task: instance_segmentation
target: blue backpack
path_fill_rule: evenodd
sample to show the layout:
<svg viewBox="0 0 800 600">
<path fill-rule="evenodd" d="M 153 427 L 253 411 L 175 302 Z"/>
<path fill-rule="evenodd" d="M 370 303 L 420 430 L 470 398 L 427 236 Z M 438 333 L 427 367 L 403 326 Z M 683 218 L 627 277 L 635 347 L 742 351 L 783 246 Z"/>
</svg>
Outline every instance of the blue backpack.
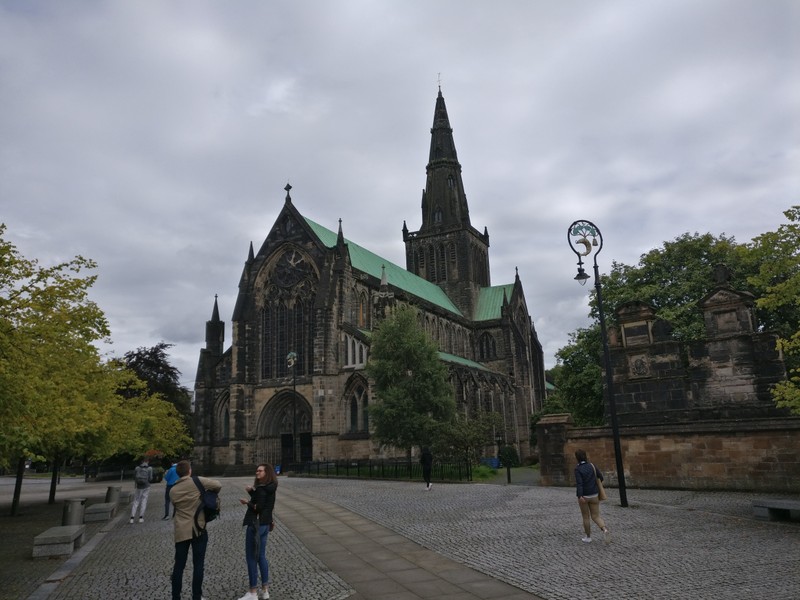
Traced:
<svg viewBox="0 0 800 600">
<path fill-rule="evenodd" d="M 216 519 L 220 514 L 220 501 L 218 492 L 205 489 L 197 476 L 191 476 L 200 493 L 201 499 L 200 505 L 195 515 L 195 524 L 198 529 L 202 529 L 199 524 L 198 517 L 201 511 L 204 513 L 206 524 Z"/>
</svg>

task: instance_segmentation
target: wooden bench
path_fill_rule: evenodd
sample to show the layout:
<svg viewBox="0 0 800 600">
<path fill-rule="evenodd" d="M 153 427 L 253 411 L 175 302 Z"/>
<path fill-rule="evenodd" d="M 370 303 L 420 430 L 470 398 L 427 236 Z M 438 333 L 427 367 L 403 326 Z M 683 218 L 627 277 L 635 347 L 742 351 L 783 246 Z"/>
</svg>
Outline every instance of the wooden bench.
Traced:
<svg viewBox="0 0 800 600">
<path fill-rule="evenodd" d="M 69 556 L 73 553 L 74 549 L 82 546 L 85 539 L 85 525 L 69 525 L 67 526 L 56 526 L 49 529 L 38 535 L 34 538 L 33 553 L 33 558 L 41 558 L 55 556 Z"/>
<path fill-rule="evenodd" d="M 800 520 L 800 500 L 772 498 L 761 498 L 752 501 L 753 512 L 756 519 L 772 521 L 777 520 Z"/>
<path fill-rule="evenodd" d="M 96 503 L 85 508 L 84 515 L 84 523 L 99 521 L 108 521 L 115 515 L 117 507 L 117 502 L 105 502 L 103 503 Z"/>
</svg>

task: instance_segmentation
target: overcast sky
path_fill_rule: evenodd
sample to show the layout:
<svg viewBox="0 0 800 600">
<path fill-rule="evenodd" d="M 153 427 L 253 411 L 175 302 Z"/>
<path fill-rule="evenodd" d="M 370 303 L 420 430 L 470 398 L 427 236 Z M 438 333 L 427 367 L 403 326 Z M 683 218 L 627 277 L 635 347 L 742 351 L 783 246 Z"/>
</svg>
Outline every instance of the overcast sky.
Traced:
<svg viewBox="0 0 800 600">
<path fill-rule="evenodd" d="M 565 239 L 570 222 L 588 218 L 601 229 L 606 244 L 597 261 L 606 273 L 614 260 L 634 265 L 641 254 L 686 232 L 728 234 L 743 243 L 785 221 L 782 212 L 800 201 L 800 34 L 800 2 L 788 0 L 472 1 L 467 0 L 207 1 L 0 1 L 0 221 L 7 225 L 6 237 L 26 256 L 48 265 L 78 254 L 97 260 L 99 278 L 91 294 L 111 322 L 114 355 L 162 341 L 175 345 L 170 355 L 190 388 L 216 293 L 230 345 L 230 319 L 250 241 L 258 249 L 282 208 L 287 180 L 296 206 L 305 216 L 335 231 L 341 217 L 345 237 L 405 267 L 402 225 L 417 231 L 439 77 L 453 130 L 474 227 L 489 230 L 492 285 L 511 283 L 518 269 L 549 368 L 572 330 L 588 325 L 588 289 L 573 282 L 576 260 Z"/>
</svg>

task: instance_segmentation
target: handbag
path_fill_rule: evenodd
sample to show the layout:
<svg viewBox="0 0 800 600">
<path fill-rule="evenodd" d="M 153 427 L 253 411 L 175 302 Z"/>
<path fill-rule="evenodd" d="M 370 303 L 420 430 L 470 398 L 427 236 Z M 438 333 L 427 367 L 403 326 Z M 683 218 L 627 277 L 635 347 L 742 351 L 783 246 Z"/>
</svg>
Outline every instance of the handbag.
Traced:
<svg viewBox="0 0 800 600">
<path fill-rule="evenodd" d="M 602 482 L 597 476 L 597 471 L 596 467 L 592 464 L 593 468 L 595 472 L 596 480 L 598 488 L 598 500 L 603 501 L 607 500 L 607 495 Z"/>
</svg>

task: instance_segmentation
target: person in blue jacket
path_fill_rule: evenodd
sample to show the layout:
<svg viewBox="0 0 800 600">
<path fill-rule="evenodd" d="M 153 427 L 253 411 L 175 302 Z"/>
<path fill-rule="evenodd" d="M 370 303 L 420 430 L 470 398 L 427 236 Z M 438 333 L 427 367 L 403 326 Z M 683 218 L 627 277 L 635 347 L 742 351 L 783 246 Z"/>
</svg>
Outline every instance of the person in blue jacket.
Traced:
<svg viewBox="0 0 800 600">
<path fill-rule="evenodd" d="M 579 449 L 574 453 L 578 463 L 575 468 L 576 492 L 582 516 L 585 535 L 581 540 L 586 543 L 591 543 L 591 521 L 593 520 L 603 533 L 605 543 L 610 542 L 610 533 L 600 514 L 599 489 L 597 480 L 603 481 L 603 473 L 592 464 L 588 462 L 586 451 Z"/>
<path fill-rule="evenodd" d="M 173 462 L 170 468 L 164 473 L 164 480 L 166 484 L 165 497 L 165 508 L 163 520 L 169 519 L 170 497 L 170 491 L 179 478 L 176 469 L 177 462 Z M 173 517 L 174 515 L 174 506 L 173 508 Z"/>
</svg>

